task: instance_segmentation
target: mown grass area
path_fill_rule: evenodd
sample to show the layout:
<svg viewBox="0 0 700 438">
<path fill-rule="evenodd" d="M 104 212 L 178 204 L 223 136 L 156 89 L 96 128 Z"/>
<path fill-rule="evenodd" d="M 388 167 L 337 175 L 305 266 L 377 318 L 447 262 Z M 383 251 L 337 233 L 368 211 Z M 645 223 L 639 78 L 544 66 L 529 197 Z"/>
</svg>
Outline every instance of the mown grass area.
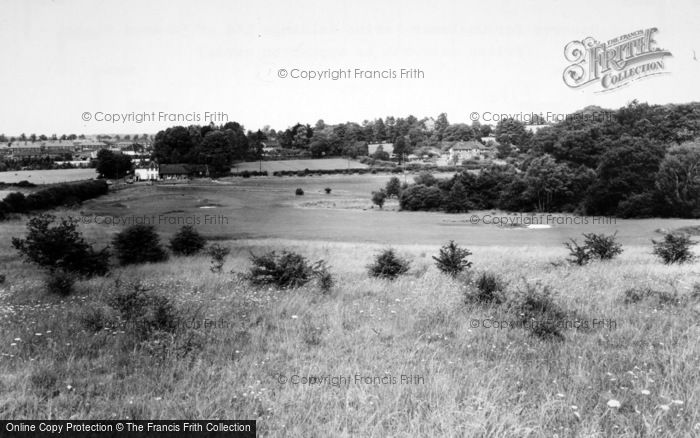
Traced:
<svg viewBox="0 0 700 438">
<path fill-rule="evenodd" d="M 527 286 L 552 288 L 556 304 L 592 325 L 587 329 L 564 328 L 564 341 L 542 340 L 522 328 L 493 328 L 495 321 L 512 322 L 516 316 L 508 306 L 464 302 L 465 291 L 473 291 L 465 278 L 453 279 L 439 272 L 432 263 L 440 245 L 393 245 L 397 252 L 412 260 L 411 271 L 394 282 L 369 278 L 365 268 L 382 245 L 271 239 L 218 241 L 233 250 L 220 275 L 210 272 L 208 256 L 174 258 L 162 263 L 114 269 L 110 277 L 78 282 L 76 295 L 63 299 L 46 295 L 36 269 L 19 261 L 3 244 L 1 255 L 8 278 L 0 287 L 0 418 L 162 419 L 255 418 L 263 436 L 691 436 L 700 432 L 700 351 L 698 322 L 700 303 L 695 284 L 700 281 L 699 265 L 662 266 L 645 246 L 627 246 L 620 258 L 579 267 L 559 263 L 567 253 L 559 247 L 470 246 L 473 276 L 485 271 L 496 273 L 506 285 L 504 295 L 514 297 Z M 258 254 L 271 249 L 295 250 L 311 260 L 326 259 L 337 279 L 331 293 L 324 294 L 312 283 L 294 290 L 252 286 L 240 274 L 248 269 L 250 252 Z M 127 325 L 95 329 L 95 309 L 102 309 L 110 322 L 110 296 L 139 282 L 150 294 L 171 297 L 181 322 L 175 330 L 138 337 Z M 625 303 L 626 290 L 637 287 L 678 294 L 675 301 L 647 297 L 636 303 Z M 348 376 L 347 384 L 294 384 L 294 378 Z M 383 383 L 356 382 L 355 376 L 386 378 Z M 414 377 L 412 384 L 401 384 L 401 375 Z M 213 325 L 196 327 L 191 321 L 206 321 Z M 607 406 L 614 399 L 620 407 Z"/>
</svg>

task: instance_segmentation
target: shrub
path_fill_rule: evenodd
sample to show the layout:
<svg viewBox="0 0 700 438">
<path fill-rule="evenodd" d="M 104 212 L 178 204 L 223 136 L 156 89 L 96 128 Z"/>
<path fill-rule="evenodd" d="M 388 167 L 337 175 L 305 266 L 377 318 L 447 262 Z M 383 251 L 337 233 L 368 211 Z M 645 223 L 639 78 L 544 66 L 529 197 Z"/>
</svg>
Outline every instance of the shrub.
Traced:
<svg viewBox="0 0 700 438">
<path fill-rule="evenodd" d="M 6 280 L 6 275 L 4 274 L 0 274 L 0 284 L 4 284 Z"/>
<path fill-rule="evenodd" d="M 65 296 L 63 297 L 70 295 L 73 291 L 75 280 L 75 276 L 62 270 L 54 270 L 47 274 L 45 282 L 46 288 L 48 293 L 56 295 Z"/>
<path fill-rule="evenodd" d="M 109 253 L 106 247 L 100 251 L 95 251 L 84 239 L 82 235 L 77 229 L 76 223 L 70 219 L 61 219 L 60 223 L 55 224 L 56 218 L 50 215 L 40 215 L 29 220 L 27 224 L 27 234 L 25 239 L 12 238 L 12 246 L 19 251 L 24 259 L 50 271 L 63 271 L 87 277 L 106 274 L 109 269 Z"/>
<path fill-rule="evenodd" d="M 304 194 L 304 192 L 302 188 L 297 188 L 295 191 L 295 195 L 298 196 L 303 196 Z M 302 174 L 301 176 L 303 176 Z"/>
<path fill-rule="evenodd" d="M 487 304 L 501 304 L 505 300 L 503 296 L 504 285 L 500 278 L 495 274 L 488 272 L 484 272 L 476 280 L 476 286 L 477 292 L 473 297 L 476 302 Z"/>
<path fill-rule="evenodd" d="M 114 322 L 104 306 L 91 305 L 86 307 L 79 313 L 79 319 L 82 326 L 91 333 L 95 333 L 103 329 L 111 326 Z"/>
<path fill-rule="evenodd" d="M 320 289 L 323 293 L 329 293 L 335 283 L 333 276 L 324 261 L 320 261 L 312 268 L 317 278 L 318 285 Z"/>
<path fill-rule="evenodd" d="M 292 288 L 301 286 L 307 283 L 314 275 L 314 269 L 302 255 L 292 252 L 284 251 L 278 255 L 274 250 L 259 256 L 251 254 L 251 261 L 253 265 L 250 270 L 249 275 L 250 281 L 254 284 L 273 284 L 279 287 L 286 288 Z"/>
<path fill-rule="evenodd" d="M 582 266 L 590 261 L 591 256 L 587 248 L 578 244 L 575 239 L 570 239 L 570 242 L 565 242 L 564 245 L 570 252 L 570 258 L 567 260 L 570 262 Z"/>
<path fill-rule="evenodd" d="M 664 236 L 664 240 L 658 242 L 652 239 L 653 247 L 654 245 L 653 253 L 659 257 L 665 264 L 672 264 L 676 263 L 680 264 L 692 261 L 695 258 L 690 249 L 691 246 L 695 244 L 687 235 L 676 235 L 669 233 Z"/>
<path fill-rule="evenodd" d="M 405 273 L 408 272 L 411 263 L 407 260 L 398 256 L 393 249 L 386 249 L 377 255 L 374 262 L 368 266 L 369 274 L 371 277 L 384 278 L 392 280 Z"/>
<path fill-rule="evenodd" d="M 470 267 L 472 263 L 467 260 L 467 257 L 472 254 L 469 250 L 461 248 L 453 241 L 450 241 L 449 243 L 441 248 L 438 257 L 433 256 L 434 259 L 439 270 L 454 277 L 465 269 Z"/>
<path fill-rule="evenodd" d="M 399 198 L 401 209 L 411 211 L 425 211 L 438 210 L 442 209 L 442 204 L 443 198 L 441 190 L 437 187 L 434 186 L 430 187 L 419 184 L 408 186 L 402 190 Z"/>
<path fill-rule="evenodd" d="M 206 241 L 203 236 L 196 231 L 193 227 L 188 225 L 189 226 L 183 226 L 173 237 L 170 241 L 170 248 L 174 254 L 183 255 L 190 255 L 198 253 L 204 248 Z"/>
<path fill-rule="evenodd" d="M 210 270 L 214 273 L 221 273 L 226 258 L 230 252 L 230 248 L 220 246 L 219 244 L 214 244 L 209 247 L 207 253 L 212 257 Z"/>
<path fill-rule="evenodd" d="M 563 341 L 564 337 L 561 331 L 562 323 L 567 314 L 555 303 L 551 290 L 548 286 L 534 285 L 526 283 L 524 291 L 519 291 L 516 300 L 515 310 L 520 319 L 521 324 L 533 335 L 544 340 L 554 340 Z"/>
<path fill-rule="evenodd" d="M 372 193 L 372 201 L 375 205 L 379 206 L 380 210 L 383 206 L 385 202 L 387 196 L 385 191 L 382 188 L 381 190 L 373 192 Z"/>
<path fill-rule="evenodd" d="M 622 245 L 616 241 L 616 233 L 612 235 L 607 236 L 603 234 L 583 233 L 585 245 L 592 257 L 602 260 L 609 260 L 622 253 Z"/>
<path fill-rule="evenodd" d="M 164 248 L 161 246 L 160 239 L 153 226 L 140 224 L 128 227 L 119 233 L 114 237 L 112 242 L 116 252 L 116 255 L 121 265 L 138 264 L 152 262 L 159 262 L 167 259 L 167 254 Z"/>
<path fill-rule="evenodd" d="M 572 239 L 568 242 L 564 243 L 564 246 L 569 249 L 570 255 L 569 261 L 578 265 L 583 265 L 594 259 L 605 260 L 609 260 L 622 253 L 622 245 L 616 241 L 616 234 L 607 236 L 603 234 L 584 233 L 584 245 L 579 245 L 576 240 Z"/>
<path fill-rule="evenodd" d="M 332 190 L 330 187 L 327 187 L 324 189 L 326 194 L 330 194 Z"/>
<path fill-rule="evenodd" d="M 123 323 L 130 332 L 140 339 L 146 338 L 156 331 L 167 332 L 175 332 L 179 320 L 177 310 L 166 296 L 149 294 L 147 289 L 139 283 L 128 284 L 125 288 L 117 286 L 117 290 L 108 300 L 109 305 L 117 311 Z"/>
</svg>

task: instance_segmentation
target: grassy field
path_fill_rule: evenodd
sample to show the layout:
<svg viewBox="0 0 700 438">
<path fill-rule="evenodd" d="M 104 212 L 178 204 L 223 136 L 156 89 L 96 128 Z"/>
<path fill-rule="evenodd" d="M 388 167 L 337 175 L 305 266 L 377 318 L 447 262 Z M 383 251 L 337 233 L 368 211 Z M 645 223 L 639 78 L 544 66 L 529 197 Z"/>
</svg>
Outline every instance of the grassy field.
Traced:
<svg viewBox="0 0 700 438">
<path fill-rule="evenodd" d="M 700 328 L 699 265 L 665 266 L 652 256 L 650 239 L 660 237 L 659 231 L 697 225 L 697 220 L 622 220 L 575 224 L 573 216 L 555 216 L 544 230 L 493 223 L 495 217 L 532 223 L 532 218 L 487 211 L 460 215 L 398 212 L 394 200 L 382 210 L 371 208 L 369 193 L 383 185 L 390 176 L 369 175 L 290 178 L 259 178 L 174 186 L 135 186 L 86 203 L 78 210 L 59 210 L 55 214 L 81 217 L 80 229 L 92 243 L 103 246 L 129 221 L 153 221 L 164 240 L 189 221 L 210 240 L 232 249 L 221 274 L 211 272 L 208 256 L 174 257 L 163 263 L 114 268 L 109 277 L 80 281 L 69 299 L 46 295 L 38 269 L 19 260 L 9 238 L 24 234 L 24 218 L 1 224 L 0 265 L 7 278 L 0 288 L 0 419 L 38 418 L 123 419 L 257 419 L 260 436 L 459 436 L 500 437 L 697 436 L 700 432 Z M 488 305 L 464 301 L 475 288 L 468 278 L 452 279 L 436 270 L 432 257 L 450 238 L 472 250 L 472 279 L 485 270 L 497 274 L 506 285 L 505 295 L 513 298 L 528 288 L 551 288 L 554 302 L 588 327 L 564 329 L 564 342 L 544 341 L 520 327 L 502 327 L 517 317 L 507 305 Z M 181 324 L 174 333 L 157 333 L 145 339 L 135 339 L 129 329 L 96 329 L 89 318 L 98 308 L 109 314 L 109 296 L 138 282 L 152 294 L 170 296 L 183 320 L 214 324 Z M 327 260 L 336 283 L 327 294 L 312 283 L 292 291 L 252 285 L 241 276 L 250 266 L 249 256 L 269 250 L 295 250 L 311 260 Z M 581 267 L 562 263 L 567 254 L 561 243 L 584 232 L 616 232 L 625 248 L 618 258 Z M 366 266 L 379 250 L 390 246 L 412 261 L 409 273 L 392 282 L 368 278 Z M 626 290 L 647 287 L 660 293 L 635 303 L 624 302 Z M 296 186 L 304 189 L 305 196 L 294 196 Z"/>
<path fill-rule="evenodd" d="M 350 168 L 353 169 L 366 168 L 368 166 L 354 160 L 338 158 L 332 158 L 328 159 L 285 160 L 273 161 L 252 162 L 239 163 L 234 166 L 232 172 L 251 171 L 259 171 L 262 165 L 262 171 L 271 173 L 275 171 L 302 171 L 306 169 L 313 170 L 346 169 Z"/>
<path fill-rule="evenodd" d="M 89 168 L 85 169 L 66 169 L 44 170 L 35 170 L 13 171 L 0 172 L 0 182 L 11 183 L 15 183 L 24 180 L 37 184 L 47 184 L 67 182 L 89 179 L 94 179 L 97 175 L 94 169 Z"/>
</svg>

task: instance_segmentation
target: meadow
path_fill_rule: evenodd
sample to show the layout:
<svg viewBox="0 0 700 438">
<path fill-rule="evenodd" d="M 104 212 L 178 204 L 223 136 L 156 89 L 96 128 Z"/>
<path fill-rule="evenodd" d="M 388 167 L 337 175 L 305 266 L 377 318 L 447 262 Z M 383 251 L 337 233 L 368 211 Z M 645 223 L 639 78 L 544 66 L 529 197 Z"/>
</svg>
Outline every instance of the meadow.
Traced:
<svg viewBox="0 0 700 438">
<path fill-rule="evenodd" d="M 108 277 L 80 281 L 69 298 L 46 295 L 39 269 L 20 260 L 9 239 L 24 235 L 26 217 L 0 223 L 0 274 L 7 275 L 0 291 L 0 419 L 178 419 L 257 419 L 260 436 L 453 436 L 500 437 L 697 436 L 700 432 L 700 326 L 700 267 L 697 262 L 680 266 L 664 266 L 651 253 L 651 242 L 664 232 L 697 225 L 697 221 L 665 219 L 627 220 L 556 215 L 539 219 L 550 228 L 528 228 L 534 217 L 486 211 L 461 214 L 399 212 L 394 199 L 381 210 L 371 204 L 369 193 L 385 184 L 390 175 L 345 176 L 229 179 L 185 185 L 136 185 L 54 214 L 79 218 L 81 230 L 90 242 L 101 248 L 128 223 L 153 223 L 165 242 L 183 225 L 191 224 L 210 241 L 232 249 L 221 273 L 211 272 L 209 256 L 172 257 L 167 262 L 114 268 Z M 486 271 L 499 275 L 508 296 L 531 287 L 551 289 L 555 302 L 587 327 L 566 327 L 563 341 L 543 340 L 512 324 L 514 317 L 505 306 L 465 301 L 477 275 Z M 111 293 L 138 284 L 150 293 L 171 297 L 184 321 L 174 333 L 162 333 L 134 342 L 127 330 L 105 327 L 95 330 L 85 319 L 106 304 Z M 252 254 L 284 249 L 299 252 L 311 261 L 326 259 L 336 284 L 326 294 L 313 283 L 291 290 L 251 285 L 245 278 Z M 566 263 L 563 242 L 584 232 L 616 233 L 625 251 L 614 260 L 577 266 Z M 472 251 L 470 274 L 454 279 L 436 270 L 432 257 L 450 239 Z M 390 246 L 411 261 L 411 271 L 393 281 L 369 278 L 366 266 L 379 251 Z M 634 288 L 658 291 L 660 295 L 628 303 L 625 292 Z M 293 194 L 296 187 L 304 189 L 303 197 Z"/>
<path fill-rule="evenodd" d="M 78 169 L 62 169 L 40 170 L 32 170 L 12 171 L 0 172 L 0 182 L 11 183 L 16 183 L 25 180 L 35 184 L 48 184 L 68 182 L 90 179 L 95 179 L 96 176 L 95 169 L 89 168 L 82 168 Z"/>
</svg>

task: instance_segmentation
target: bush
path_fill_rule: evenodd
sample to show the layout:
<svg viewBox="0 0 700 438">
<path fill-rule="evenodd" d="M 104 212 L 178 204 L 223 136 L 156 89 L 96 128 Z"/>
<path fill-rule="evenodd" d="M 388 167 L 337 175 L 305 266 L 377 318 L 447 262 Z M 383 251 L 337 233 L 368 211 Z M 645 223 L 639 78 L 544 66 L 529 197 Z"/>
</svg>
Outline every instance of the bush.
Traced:
<svg viewBox="0 0 700 438">
<path fill-rule="evenodd" d="M 472 254 L 469 250 L 460 248 L 454 241 L 450 241 L 449 243 L 441 248 L 438 257 L 433 256 L 437 267 L 440 271 L 454 277 L 465 269 L 470 267 L 472 263 L 467 260 L 467 257 Z"/>
<path fill-rule="evenodd" d="M 126 285 L 126 291 L 118 285 L 117 290 L 108 300 L 109 305 L 117 311 L 123 323 L 130 332 L 140 339 L 146 338 L 156 331 L 173 333 L 177 328 L 179 320 L 177 310 L 166 296 L 148 294 L 149 290 L 138 283 Z"/>
<path fill-rule="evenodd" d="M 12 244 L 26 260 L 51 271 L 62 271 L 87 277 L 106 274 L 109 269 L 109 253 L 106 247 L 100 251 L 95 251 L 84 239 L 82 235 L 77 229 L 76 223 L 70 219 L 61 219 L 60 223 L 55 224 L 56 218 L 50 215 L 40 215 L 29 220 L 27 224 L 27 234 L 25 239 L 13 238 Z"/>
<path fill-rule="evenodd" d="M 554 340 L 561 341 L 565 339 L 561 330 L 566 314 L 554 301 L 551 289 L 547 286 L 533 285 L 526 283 L 524 291 L 519 291 L 519 295 L 516 301 L 516 306 L 515 310 L 520 319 L 521 324 L 533 335 L 543 340 Z"/>
<path fill-rule="evenodd" d="M 318 285 L 320 289 L 324 294 L 330 292 L 335 282 L 334 278 L 329 269 L 326 265 L 324 261 L 320 261 L 312 268 L 317 278 Z"/>
<path fill-rule="evenodd" d="M 622 253 L 622 245 L 616 241 L 616 233 L 609 236 L 603 234 L 583 233 L 585 246 L 593 258 L 597 258 L 601 260 L 609 260 Z"/>
<path fill-rule="evenodd" d="M 375 205 L 379 206 L 380 210 L 383 206 L 387 197 L 387 196 L 386 192 L 382 189 L 381 190 L 373 192 L 372 193 L 372 201 Z"/>
<path fill-rule="evenodd" d="M 210 270 L 214 273 L 219 273 L 221 272 L 226 258 L 230 252 L 230 248 L 220 246 L 219 244 L 214 244 L 209 247 L 207 253 L 212 257 Z"/>
<path fill-rule="evenodd" d="M 45 282 L 47 292 L 54 295 L 65 296 L 63 297 L 70 295 L 73 291 L 75 280 L 75 276 L 62 270 L 55 270 L 48 273 Z"/>
<path fill-rule="evenodd" d="M 253 265 L 250 270 L 249 274 L 249 278 L 252 283 L 257 285 L 266 284 L 273 284 L 279 287 L 286 288 L 290 288 L 299 287 L 307 283 L 315 274 L 314 269 L 303 256 L 293 252 L 284 251 L 278 255 L 274 250 L 259 256 L 251 254 L 251 261 Z M 322 264 L 320 261 L 317 265 Z"/>
<path fill-rule="evenodd" d="M 434 186 L 430 187 L 419 184 L 417 185 L 411 185 L 402 190 L 399 198 L 401 209 L 411 211 L 430 211 L 442 209 L 442 204 L 443 198 L 441 190 L 437 187 Z"/>
<path fill-rule="evenodd" d="M 497 275 L 489 272 L 482 272 L 479 276 L 474 284 L 476 290 L 473 294 L 467 288 L 466 302 L 474 302 L 482 304 L 502 304 L 505 300 L 503 294 L 504 288 L 504 284 Z"/>
<path fill-rule="evenodd" d="M 188 225 L 189 226 L 183 226 L 173 237 L 170 241 L 170 248 L 174 254 L 183 255 L 192 255 L 198 253 L 204 248 L 206 241 L 203 236 L 198 233 L 193 227 Z"/>
<path fill-rule="evenodd" d="M 393 249 L 386 249 L 377 255 L 373 264 L 369 264 L 368 268 L 370 277 L 383 278 L 392 280 L 405 273 L 408 272 L 411 263 L 407 260 L 398 256 Z"/>
<path fill-rule="evenodd" d="M 695 258 L 690 249 L 691 246 L 695 244 L 687 235 L 676 235 L 668 233 L 664 236 L 664 240 L 658 242 L 652 239 L 653 247 L 654 245 L 653 253 L 659 257 L 665 264 L 672 264 L 676 263 L 680 264 L 692 261 Z"/>
<path fill-rule="evenodd" d="M 324 189 L 326 194 L 330 194 L 332 190 L 331 188 L 327 187 Z"/>
<path fill-rule="evenodd" d="M 574 264 L 581 265 L 588 263 L 591 259 L 607 260 L 611 259 L 623 252 L 621 244 L 616 241 L 616 234 L 607 236 L 603 234 L 584 233 L 584 245 L 579 245 L 576 240 L 572 239 L 568 242 L 564 243 L 564 246 L 569 249 L 570 255 L 569 261 Z"/>
<path fill-rule="evenodd" d="M 0 284 L 4 284 L 6 280 L 6 275 L 4 274 L 0 274 Z"/>
<path fill-rule="evenodd" d="M 7 195 L 4 200 L 5 209 L 9 212 L 20 213 L 35 210 L 44 210 L 63 205 L 71 205 L 89 199 L 95 198 L 107 193 L 110 190 L 105 180 L 92 180 L 79 182 L 59 184 L 52 185 L 44 189 L 36 191 L 25 197 L 22 193 L 14 192 Z"/>
<path fill-rule="evenodd" d="M 570 262 L 582 266 L 590 261 L 591 256 L 587 248 L 578 244 L 576 240 L 570 238 L 570 242 L 565 242 L 564 245 L 570 252 L 570 258 L 567 260 Z"/>
<path fill-rule="evenodd" d="M 297 188 L 295 191 L 295 195 L 298 196 L 303 196 L 304 194 L 304 192 L 302 188 Z"/>
<path fill-rule="evenodd" d="M 137 264 L 163 261 L 167 259 L 167 253 L 161 245 L 160 238 L 152 225 L 132 225 L 119 233 L 114 237 L 112 242 L 116 251 L 116 255 L 121 265 Z"/>
</svg>

